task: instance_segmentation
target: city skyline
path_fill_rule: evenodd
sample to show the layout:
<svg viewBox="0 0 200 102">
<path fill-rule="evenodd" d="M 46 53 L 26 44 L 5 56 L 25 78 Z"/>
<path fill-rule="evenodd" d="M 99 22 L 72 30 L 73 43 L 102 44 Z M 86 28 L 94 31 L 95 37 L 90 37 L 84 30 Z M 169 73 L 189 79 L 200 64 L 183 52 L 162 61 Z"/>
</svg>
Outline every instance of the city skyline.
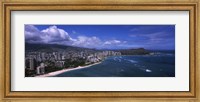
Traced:
<svg viewBox="0 0 200 102">
<path fill-rule="evenodd" d="M 31 25 L 27 24 L 26 26 L 25 24 L 25 42 L 31 43 L 48 44 L 56 44 L 72 46 L 88 48 L 103 49 L 123 49 L 138 48 L 142 48 L 154 50 L 175 50 L 175 25 Z"/>
</svg>

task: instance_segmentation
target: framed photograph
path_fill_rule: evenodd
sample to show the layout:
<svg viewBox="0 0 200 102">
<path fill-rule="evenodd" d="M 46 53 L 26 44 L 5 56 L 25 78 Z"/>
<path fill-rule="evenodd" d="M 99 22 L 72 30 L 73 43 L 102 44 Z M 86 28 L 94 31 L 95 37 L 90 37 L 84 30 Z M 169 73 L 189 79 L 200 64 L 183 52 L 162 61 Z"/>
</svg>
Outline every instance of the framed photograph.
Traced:
<svg viewBox="0 0 200 102">
<path fill-rule="evenodd" d="M 46 0 L 46 2 L 16 2 L 2 2 L 2 23 L 1 45 L 2 49 L 1 58 L 2 65 L 1 70 L 2 78 L 0 78 L 3 82 L 1 94 L 3 99 L 46 98 L 68 98 L 65 100 L 72 98 L 81 98 L 79 101 L 89 98 L 120 98 L 125 99 L 130 98 L 134 99 L 141 98 L 162 98 L 185 99 L 189 101 L 199 99 L 198 95 L 199 89 L 198 84 L 199 80 L 198 63 L 198 35 L 199 31 L 197 28 L 199 24 L 198 20 L 199 12 L 199 1 L 175 2 L 165 2 L 161 1 L 156 3 L 153 0 L 148 3 L 136 1 L 123 1 L 119 0 L 111 2 L 101 1 L 69 1 L 53 2 Z"/>
</svg>

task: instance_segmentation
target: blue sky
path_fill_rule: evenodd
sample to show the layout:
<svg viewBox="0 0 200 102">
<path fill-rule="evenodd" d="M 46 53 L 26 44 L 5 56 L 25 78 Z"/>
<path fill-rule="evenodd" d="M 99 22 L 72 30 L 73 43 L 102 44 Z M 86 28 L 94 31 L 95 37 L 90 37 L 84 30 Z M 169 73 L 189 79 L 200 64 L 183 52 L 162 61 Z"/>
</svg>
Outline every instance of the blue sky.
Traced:
<svg viewBox="0 0 200 102">
<path fill-rule="evenodd" d="M 175 25 L 25 25 L 25 41 L 31 43 L 39 43 L 58 44 L 74 46 L 91 48 L 104 49 L 117 49 L 138 48 L 142 48 L 154 50 L 174 50 L 175 48 Z"/>
</svg>

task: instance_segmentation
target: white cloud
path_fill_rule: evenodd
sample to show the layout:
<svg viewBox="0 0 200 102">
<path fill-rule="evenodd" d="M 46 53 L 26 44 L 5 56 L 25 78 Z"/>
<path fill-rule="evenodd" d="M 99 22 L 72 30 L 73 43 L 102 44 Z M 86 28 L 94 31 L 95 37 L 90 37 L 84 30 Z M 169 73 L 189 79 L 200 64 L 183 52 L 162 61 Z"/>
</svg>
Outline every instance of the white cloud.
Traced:
<svg viewBox="0 0 200 102">
<path fill-rule="evenodd" d="M 101 45 L 102 41 L 98 38 L 94 36 L 93 37 L 79 36 L 78 37 L 78 38 L 71 44 L 75 46 L 84 47 L 91 48 L 96 47 L 100 45 Z"/>
<path fill-rule="evenodd" d="M 51 26 L 48 28 L 41 31 L 38 30 L 35 26 L 31 25 L 26 25 L 25 28 L 25 35 L 26 35 L 25 37 L 27 42 L 34 43 L 55 43 L 59 42 L 58 43 L 62 41 L 71 41 L 73 40 L 69 35 L 67 32 L 62 29 L 60 29 L 55 26 Z"/>
<path fill-rule="evenodd" d="M 62 29 L 60 29 L 55 26 L 50 26 L 50 27 L 46 29 L 41 31 L 43 34 L 42 38 L 45 42 L 49 43 L 50 42 L 57 42 L 64 41 L 68 41 L 72 40 L 72 39 L 67 32 L 66 32 Z"/>
<path fill-rule="evenodd" d="M 106 45 L 110 45 L 123 43 L 121 41 L 117 40 L 109 40 L 111 41 L 107 41 L 103 44 Z"/>
<path fill-rule="evenodd" d="M 108 46 L 115 46 L 121 44 L 126 43 L 126 41 L 114 40 L 103 41 L 99 38 L 95 36 L 90 37 L 84 36 L 79 36 L 75 39 L 71 38 L 69 34 L 65 30 L 58 28 L 56 27 L 58 26 L 50 26 L 50 27 L 40 31 L 39 29 L 32 25 L 25 25 L 25 38 L 26 42 L 33 43 L 39 43 L 56 44 L 69 45 L 74 46 L 90 48 L 102 48 Z M 74 33 L 76 33 L 75 31 Z"/>
<path fill-rule="evenodd" d="M 25 25 L 25 40 L 32 43 L 40 43 L 42 39 L 41 40 L 40 34 L 41 36 L 41 33 L 35 26 L 31 25 Z"/>
</svg>

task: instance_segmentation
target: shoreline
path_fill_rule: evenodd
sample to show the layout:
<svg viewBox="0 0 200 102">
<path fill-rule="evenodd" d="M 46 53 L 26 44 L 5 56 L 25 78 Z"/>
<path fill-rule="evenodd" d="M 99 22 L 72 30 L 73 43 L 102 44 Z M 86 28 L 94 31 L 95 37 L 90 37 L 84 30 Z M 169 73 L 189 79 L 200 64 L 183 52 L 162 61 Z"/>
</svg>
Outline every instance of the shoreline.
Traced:
<svg viewBox="0 0 200 102">
<path fill-rule="evenodd" d="M 75 70 L 82 69 L 95 65 L 99 64 L 103 61 L 98 62 L 93 64 L 92 64 L 84 66 L 80 66 L 73 68 L 64 69 L 52 72 L 41 75 L 33 76 L 36 77 L 49 77 L 56 76 L 56 75 L 64 73 L 70 71 Z"/>
</svg>

